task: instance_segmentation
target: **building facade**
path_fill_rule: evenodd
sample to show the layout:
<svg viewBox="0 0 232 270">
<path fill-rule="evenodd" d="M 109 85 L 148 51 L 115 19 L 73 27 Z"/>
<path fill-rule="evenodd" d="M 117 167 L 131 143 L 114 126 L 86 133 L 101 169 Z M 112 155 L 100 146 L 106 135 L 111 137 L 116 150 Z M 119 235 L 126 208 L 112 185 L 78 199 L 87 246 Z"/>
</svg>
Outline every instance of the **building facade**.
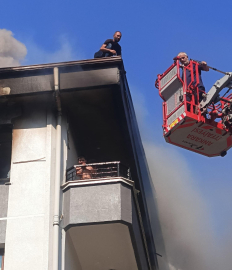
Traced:
<svg viewBox="0 0 232 270">
<path fill-rule="evenodd" d="M 0 190 L 1 197 L 0 212 L 0 253 L 4 270 L 28 269 L 39 270 L 43 269 L 54 270 L 124 270 L 129 269 L 154 270 L 158 268 L 154 238 L 151 225 L 151 211 L 156 213 L 156 204 L 147 199 L 152 190 L 149 172 L 137 125 L 136 119 L 121 57 L 109 58 L 0 69 Z M 76 167 L 79 156 L 84 156 L 93 170 L 90 177 L 76 176 Z M 159 229 L 158 219 L 155 219 L 155 226 Z"/>
</svg>

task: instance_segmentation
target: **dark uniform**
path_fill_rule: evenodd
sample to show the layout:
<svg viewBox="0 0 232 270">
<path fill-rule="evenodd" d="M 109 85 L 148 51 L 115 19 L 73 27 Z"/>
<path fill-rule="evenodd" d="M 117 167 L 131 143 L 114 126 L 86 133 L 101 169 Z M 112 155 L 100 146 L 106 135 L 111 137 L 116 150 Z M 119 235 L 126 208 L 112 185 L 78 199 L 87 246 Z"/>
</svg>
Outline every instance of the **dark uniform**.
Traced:
<svg viewBox="0 0 232 270">
<path fill-rule="evenodd" d="M 108 49 L 115 50 L 116 52 L 116 56 L 121 55 L 121 46 L 117 43 L 119 42 L 116 42 L 112 39 L 108 39 L 103 43 L 106 44 L 106 48 Z M 109 57 L 113 56 L 113 54 L 109 52 L 104 52 L 100 50 L 94 54 L 94 58 Z"/>
<path fill-rule="evenodd" d="M 205 91 L 205 88 L 202 80 L 201 73 L 201 72 L 203 69 L 201 65 L 199 65 L 198 68 L 199 78 L 199 82 L 198 89 L 204 91 Z M 189 85 L 191 81 L 191 74 L 190 70 L 186 69 L 186 77 L 187 85 Z M 193 85 L 197 84 L 196 83 L 196 67 L 194 64 L 193 69 L 194 76 L 194 80 L 192 84 Z M 199 92 L 199 103 L 203 98 L 202 96 L 203 92 L 199 91 Z"/>
</svg>

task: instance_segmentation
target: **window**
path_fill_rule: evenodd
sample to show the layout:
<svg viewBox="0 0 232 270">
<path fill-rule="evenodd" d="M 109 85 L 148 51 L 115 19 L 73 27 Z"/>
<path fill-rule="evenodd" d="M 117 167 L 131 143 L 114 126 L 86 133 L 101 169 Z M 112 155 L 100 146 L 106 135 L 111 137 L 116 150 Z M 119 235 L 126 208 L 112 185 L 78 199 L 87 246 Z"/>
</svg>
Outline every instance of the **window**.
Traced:
<svg viewBox="0 0 232 270">
<path fill-rule="evenodd" d="M 12 142 L 12 126 L 10 125 L 0 125 L 0 179 L 9 179 L 10 177 L 10 169 L 11 162 Z"/>
</svg>

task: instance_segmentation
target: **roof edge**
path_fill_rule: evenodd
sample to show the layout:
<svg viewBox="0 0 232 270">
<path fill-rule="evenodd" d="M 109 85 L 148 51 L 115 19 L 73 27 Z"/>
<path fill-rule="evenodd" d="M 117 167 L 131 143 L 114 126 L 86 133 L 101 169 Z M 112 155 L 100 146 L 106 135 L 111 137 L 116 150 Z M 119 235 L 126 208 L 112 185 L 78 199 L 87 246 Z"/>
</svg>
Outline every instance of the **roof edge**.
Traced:
<svg viewBox="0 0 232 270">
<path fill-rule="evenodd" d="M 74 66 L 78 65 L 79 66 L 88 65 L 103 64 L 101 65 L 108 64 L 112 64 L 112 63 L 116 64 L 123 65 L 123 61 L 121 57 L 122 56 L 117 56 L 113 57 L 107 57 L 90 59 L 74 61 L 61 62 L 44 64 L 38 64 L 34 65 L 22 66 L 14 67 L 0 68 L 0 73 L 8 72 L 19 71 L 33 70 L 50 68 L 59 67 L 70 66 Z"/>
</svg>

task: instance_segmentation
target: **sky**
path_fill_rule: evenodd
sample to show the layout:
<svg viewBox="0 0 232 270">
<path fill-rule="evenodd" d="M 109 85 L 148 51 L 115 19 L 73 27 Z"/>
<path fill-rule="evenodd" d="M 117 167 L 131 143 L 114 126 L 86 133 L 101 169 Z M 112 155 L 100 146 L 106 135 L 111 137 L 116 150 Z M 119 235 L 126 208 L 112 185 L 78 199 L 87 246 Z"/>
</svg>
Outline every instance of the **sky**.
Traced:
<svg viewBox="0 0 232 270">
<path fill-rule="evenodd" d="M 0 60 L 14 52 L 16 47 L 19 48 L 19 53 L 13 60 L 8 58 L 9 63 L 26 65 L 93 58 L 93 54 L 98 50 L 105 40 L 111 37 L 116 30 L 122 31 L 122 38 L 120 42 L 122 49 L 122 55 L 132 96 L 136 111 L 143 141 L 150 164 L 156 161 L 156 165 L 162 160 L 162 166 L 169 167 L 170 163 L 176 164 L 176 168 L 180 171 L 175 177 L 178 188 L 176 196 L 182 196 L 180 192 L 182 186 L 186 186 L 192 197 L 192 203 L 189 201 L 189 212 L 197 197 L 202 202 L 197 209 L 203 208 L 208 210 L 200 215 L 207 215 L 208 222 L 205 228 L 209 226 L 215 239 L 223 245 L 230 235 L 232 222 L 231 204 L 232 200 L 232 179 L 230 170 L 232 157 L 232 150 L 223 158 L 219 157 L 209 158 L 199 155 L 166 143 L 162 136 L 162 101 L 158 94 L 158 90 L 154 86 L 157 74 L 162 73 L 173 63 L 173 58 L 181 51 L 186 51 L 190 58 L 206 61 L 209 65 L 225 71 L 232 71 L 231 62 L 232 55 L 231 14 L 232 2 L 228 0 L 220 1 L 212 0 L 178 1 L 168 0 L 159 1 L 155 0 L 135 1 L 126 0 L 110 1 L 78 1 L 70 0 L 62 1 L 58 0 L 22 1 L 11 0 L 3 2 L 0 11 L 1 24 L 0 28 L 13 32 L 6 35 L 15 38 L 14 46 L 6 52 L 1 50 L 8 45 L 1 43 L 1 33 L 0 36 Z M 210 88 L 216 80 L 222 77 L 220 73 L 210 71 L 202 75 L 206 90 Z M 171 187 L 173 183 L 163 171 L 160 177 L 168 178 Z M 159 186 L 154 179 L 155 188 Z M 180 177 L 183 182 L 177 182 Z M 223 248 L 219 252 L 225 252 Z M 173 269 L 177 269 L 177 263 Z M 161 156 L 160 160 L 156 159 Z"/>
</svg>

